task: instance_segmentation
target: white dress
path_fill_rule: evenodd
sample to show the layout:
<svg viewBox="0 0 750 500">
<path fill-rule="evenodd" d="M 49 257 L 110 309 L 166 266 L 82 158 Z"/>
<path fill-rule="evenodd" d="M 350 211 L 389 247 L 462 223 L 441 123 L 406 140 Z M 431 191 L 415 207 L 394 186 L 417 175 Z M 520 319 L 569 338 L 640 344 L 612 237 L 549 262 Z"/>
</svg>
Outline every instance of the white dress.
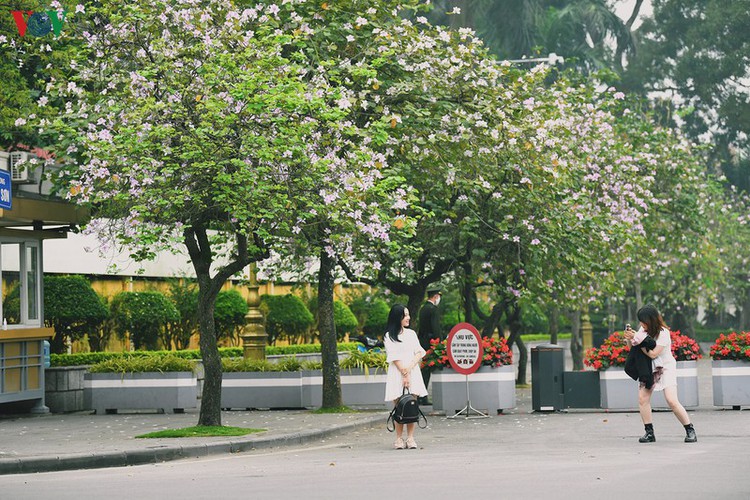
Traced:
<svg viewBox="0 0 750 500">
<path fill-rule="evenodd" d="M 385 401 L 393 401 L 402 395 L 403 391 L 403 385 L 401 372 L 393 361 L 401 361 L 405 363 L 410 363 L 418 353 L 420 360 L 426 353 L 420 344 L 416 334 L 413 330 L 405 328 L 399 336 L 399 342 L 392 341 L 387 333 L 384 336 L 384 346 L 386 351 L 388 364 L 385 394 Z M 418 396 L 427 396 L 428 394 L 422 378 L 419 361 L 411 370 L 409 392 Z"/>
<path fill-rule="evenodd" d="M 668 387 L 677 386 L 677 364 L 675 359 L 672 354 L 671 345 L 671 337 L 668 329 L 663 328 L 660 333 L 656 341 L 657 346 L 662 346 L 664 347 L 659 356 L 654 360 L 657 364 L 661 363 L 663 370 L 660 380 L 654 384 L 654 391 L 661 391 Z"/>
</svg>

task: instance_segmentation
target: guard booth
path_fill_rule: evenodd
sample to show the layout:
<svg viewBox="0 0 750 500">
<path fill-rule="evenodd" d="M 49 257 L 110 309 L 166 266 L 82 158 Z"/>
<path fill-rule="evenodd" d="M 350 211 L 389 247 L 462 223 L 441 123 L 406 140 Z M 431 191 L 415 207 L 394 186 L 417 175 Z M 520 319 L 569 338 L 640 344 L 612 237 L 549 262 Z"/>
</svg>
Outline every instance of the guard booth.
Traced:
<svg viewBox="0 0 750 500">
<path fill-rule="evenodd" d="M 50 195 L 51 183 L 44 179 L 44 168 L 51 169 L 33 153 L 0 151 L 0 240 L 0 282 L 2 286 L 2 299 L 0 303 L 0 413 L 47 412 L 44 400 L 44 343 L 52 338 L 54 330 L 44 326 L 43 259 L 43 243 L 45 239 L 66 237 L 71 227 L 85 221 L 89 214 L 86 210 Z"/>
</svg>

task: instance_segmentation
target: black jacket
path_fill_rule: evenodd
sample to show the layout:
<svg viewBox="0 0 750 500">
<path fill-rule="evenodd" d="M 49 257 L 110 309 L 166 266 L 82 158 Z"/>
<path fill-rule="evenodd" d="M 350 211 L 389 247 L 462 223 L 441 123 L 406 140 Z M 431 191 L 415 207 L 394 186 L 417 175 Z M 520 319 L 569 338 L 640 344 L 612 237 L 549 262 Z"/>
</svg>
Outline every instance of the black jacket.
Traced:
<svg viewBox="0 0 750 500">
<path fill-rule="evenodd" d="M 644 383 L 647 389 L 651 389 L 654 383 L 652 367 L 652 359 L 640 349 L 653 350 L 656 346 L 656 341 L 651 337 L 647 335 L 645 339 L 639 344 L 635 346 L 631 346 L 631 348 L 626 359 L 625 367 L 625 371 L 632 379 Z"/>
<path fill-rule="evenodd" d="M 430 350 L 430 339 L 441 339 L 440 323 L 438 313 L 438 307 L 429 301 L 427 301 L 421 308 L 419 312 L 418 333 L 418 337 L 421 345 L 425 351 Z"/>
</svg>

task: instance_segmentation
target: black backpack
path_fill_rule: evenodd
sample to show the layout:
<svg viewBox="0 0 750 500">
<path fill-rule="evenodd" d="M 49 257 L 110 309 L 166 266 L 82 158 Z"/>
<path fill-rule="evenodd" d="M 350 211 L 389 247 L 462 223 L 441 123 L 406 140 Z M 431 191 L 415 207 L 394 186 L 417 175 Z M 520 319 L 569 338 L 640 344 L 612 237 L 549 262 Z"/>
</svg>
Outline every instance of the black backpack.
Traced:
<svg viewBox="0 0 750 500">
<path fill-rule="evenodd" d="M 395 423 L 402 424 L 418 423 L 420 428 L 427 428 L 427 421 L 425 416 L 419 407 L 417 396 L 409 392 L 408 388 L 404 387 L 403 394 L 399 398 L 396 403 L 387 420 L 387 430 L 391 432 L 395 431 Z M 424 425 L 420 425 L 420 418 L 424 420 Z"/>
</svg>

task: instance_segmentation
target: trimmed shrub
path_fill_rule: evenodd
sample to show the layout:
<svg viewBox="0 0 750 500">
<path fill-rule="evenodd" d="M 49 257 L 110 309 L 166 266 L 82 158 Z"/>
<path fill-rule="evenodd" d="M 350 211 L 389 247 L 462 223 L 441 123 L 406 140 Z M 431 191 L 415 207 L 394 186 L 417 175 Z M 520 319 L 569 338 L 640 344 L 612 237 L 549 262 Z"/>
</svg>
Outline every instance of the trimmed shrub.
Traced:
<svg viewBox="0 0 750 500">
<path fill-rule="evenodd" d="M 237 345 L 238 334 L 245 324 L 245 317 L 249 308 L 247 303 L 240 293 L 236 290 L 220 291 L 216 300 L 214 312 L 214 317 L 217 339 L 228 339 L 232 345 Z"/>
<path fill-rule="evenodd" d="M 356 332 L 359 326 L 357 319 L 347 305 L 342 300 L 334 300 L 334 320 L 337 336 L 339 340 L 343 339 L 346 334 L 352 334 Z"/>
<path fill-rule="evenodd" d="M 122 292 L 115 296 L 111 305 L 111 311 L 117 333 L 123 338 L 129 331 L 131 340 L 136 349 L 145 348 L 149 350 L 155 350 L 160 336 L 167 323 L 179 321 L 179 314 L 173 303 L 161 292 Z"/>
<path fill-rule="evenodd" d="M 269 343 L 273 343 L 280 338 L 285 338 L 292 341 L 307 333 L 314 323 L 313 315 L 299 298 L 291 294 L 281 296 L 271 295 L 262 295 L 260 308 L 265 317 L 266 331 L 269 337 Z"/>
<path fill-rule="evenodd" d="M 167 324 L 162 337 L 162 342 L 165 347 L 173 346 L 179 350 L 187 349 L 190 343 L 190 339 L 198 330 L 198 290 L 195 281 L 184 279 L 174 279 L 169 281 L 169 298 L 173 303 L 179 314 L 179 320 Z"/>
<path fill-rule="evenodd" d="M 384 334 L 387 324 L 387 320 L 390 310 L 390 308 L 386 302 L 382 300 L 374 300 L 367 306 L 369 306 L 366 311 L 366 318 L 362 327 L 364 334 L 370 337 L 382 338 Z"/>
<path fill-rule="evenodd" d="M 84 277 L 79 275 L 59 276 L 50 276 L 44 275 L 44 308 L 45 324 L 55 329 L 55 335 L 52 340 L 50 348 L 52 353 L 60 353 L 65 352 L 65 337 L 69 336 L 71 340 L 79 340 L 87 334 L 95 335 L 97 330 L 108 317 L 109 312 L 103 301 L 92 288 L 89 281 Z M 5 316 L 13 322 L 20 322 L 20 288 L 17 284 L 8 294 L 3 304 Z M 101 347 L 95 342 L 94 347 Z"/>
<path fill-rule="evenodd" d="M 64 352 L 65 347 L 64 336 L 68 335 L 73 339 L 79 339 L 88 333 L 94 334 L 99 326 L 109 317 L 109 312 L 101 299 L 93 289 L 87 279 L 78 275 L 69 276 L 44 276 L 44 309 L 45 323 L 53 327 L 55 331 L 55 336 L 51 344 L 51 351 L 58 353 Z"/>
</svg>

